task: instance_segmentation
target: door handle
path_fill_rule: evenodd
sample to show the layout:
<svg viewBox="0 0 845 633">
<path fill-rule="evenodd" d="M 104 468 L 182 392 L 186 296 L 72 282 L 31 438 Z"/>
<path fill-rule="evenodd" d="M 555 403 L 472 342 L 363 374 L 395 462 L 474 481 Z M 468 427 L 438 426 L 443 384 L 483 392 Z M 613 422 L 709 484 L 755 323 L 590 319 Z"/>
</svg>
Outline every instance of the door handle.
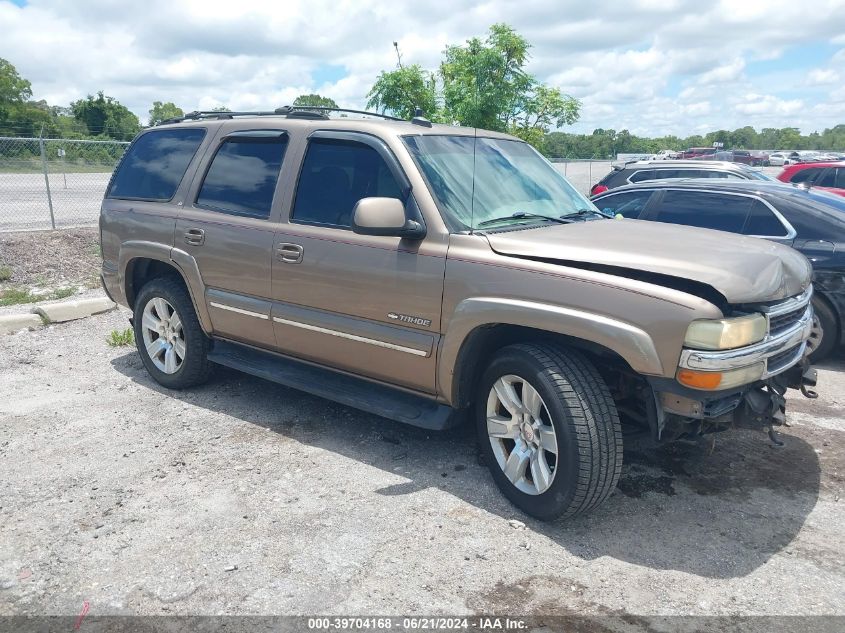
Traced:
<svg viewBox="0 0 845 633">
<path fill-rule="evenodd" d="M 204 242 L 204 229 L 192 228 L 186 231 L 184 235 L 184 240 L 187 244 L 194 245 L 202 245 Z"/>
<path fill-rule="evenodd" d="M 301 263 L 303 259 L 304 250 L 301 245 L 290 243 L 279 243 L 277 247 L 276 255 L 279 260 L 285 263 Z"/>
</svg>

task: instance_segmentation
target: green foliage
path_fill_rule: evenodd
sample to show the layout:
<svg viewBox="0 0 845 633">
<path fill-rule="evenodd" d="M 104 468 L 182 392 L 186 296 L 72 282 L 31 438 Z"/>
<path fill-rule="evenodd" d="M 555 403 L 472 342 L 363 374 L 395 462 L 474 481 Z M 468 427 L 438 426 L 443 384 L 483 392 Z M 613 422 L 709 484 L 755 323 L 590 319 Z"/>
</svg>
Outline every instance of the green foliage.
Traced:
<svg viewBox="0 0 845 633">
<path fill-rule="evenodd" d="M 416 108 L 421 108 L 425 115 L 432 120 L 441 121 L 441 115 L 437 107 L 437 92 L 435 75 L 415 64 L 390 71 L 382 71 L 368 94 L 367 108 L 383 112 L 389 112 L 395 116 L 405 119 L 409 119 L 414 116 Z"/>
<path fill-rule="evenodd" d="M 118 330 L 112 330 L 109 334 L 106 339 L 107 344 L 112 347 L 117 347 L 131 345 L 134 343 L 134 332 L 130 327 L 122 331 Z"/>
<path fill-rule="evenodd" d="M 822 150 L 845 151 L 845 125 L 841 124 L 820 133 L 816 132 L 802 136 L 797 128 L 764 128 L 758 133 L 753 127 L 747 126 L 732 131 L 720 130 L 701 135 L 694 135 L 684 138 L 669 136 L 650 138 L 631 135 L 626 129 L 621 131 L 597 129 L 591 134 L 572 134 L 553 132 L 545 136 L 541 150 L 548 156 L 560 158 L 589 158 L 604 159 L 613 158 L 620 153 L 646 154 L 655 153 L 663 149 L 682 150 L 691 147 L 711 147 L 714 142 L 723 142 L 726 149 L 775 150 Z"/>
<path fill-rule="evenodd" d="M 0 266 L 0 282 L 7 281 L 11 279 L 13 272 L 12 268 L 4 265 L 5 266 Z"/>
<path fill-rule="evenodd" d="M 11 63 L 0 57 L 0 105 L 26 102 L 32 95 L 31 86 L 30 82 L 19 75 L 16 69 Z"/>
<path fill-rule="evenodd" d="M 141 129 L 139 118 L 112 97 L 106 96 L 101 90 L 96 96 L 88 95 L 86 99 L 81 99 L 72 103 L 70 107 L 74 117 L 78 121 L 85 124 L 89 132 L 117 140 L 131 140 Z"/>
<path fill-rule="evenodd" d="M 215 112 L 230 112 L 231 110 L 228 106 L 222 105 L 218 106 L 216 106 L 210 109 L 210 111 Z"/>
<path fill-rule="evenodd" d="M 539 146 L 545 133 L 551 128 L 573 123 L 580 115 L 580 102 L 555 88 L 540 83 L 524 69 L 528 61 L 530 43 L 507 24 L 493 24 L 485 39 L 472 38 L 463 45 L 448 45 L 438 70 L 433 73 L 415 65 L 382 72 L 368 94 L 368 106 L 406 118 L 413 115 L 415 107 L 421 107 L 428 117 L 436 121 L 457 122 L 463 125 L 513 133 Z"/>
<path fill-rule="evenodd" d="M 184 114 L 183 110 L 171 102 L 162 103 L 161 101 L 155 101 L 152 107 L 149 111 L 149 119 L 148 126 L 154 126 L 166 120 L 183 116 Z"/>
<path fill-rule="evenodd" d="M 29 290 L 25 288 L 10 288 L 0 292 L 0 306 L 6 306 L 65 298 L 74 294 L 75 290 L 72 288 L 61 288 L 45 293 L 33 293 Z"/>
<path fill-rule="evenodd" d="M 333 108 L 337 108 L 338 104 L 333 99 L 319 95 L 320 94 L 311 93 L 313 94 L 300 95 L 294 100 L 293 105 L 296 106 L 309 106 Z"/>
</svg>

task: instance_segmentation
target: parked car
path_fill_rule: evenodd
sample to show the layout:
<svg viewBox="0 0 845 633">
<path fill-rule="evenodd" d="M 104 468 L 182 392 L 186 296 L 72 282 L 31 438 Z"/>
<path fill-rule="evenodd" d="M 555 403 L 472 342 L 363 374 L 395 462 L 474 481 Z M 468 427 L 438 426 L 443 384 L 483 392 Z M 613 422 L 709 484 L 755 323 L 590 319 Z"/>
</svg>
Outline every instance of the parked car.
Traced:
<svg viewBox="0 0 845 633">
<path fill-rule="evenodd" d="M 683 152 L 680 158 L 684 159 L 688 159 L 701 158 L 707 156 L 711 156 L 716 153 L 717 149 L 713 147 L 691 147 Z"/>
<path fill-rule="evenodd" d="M 765 158 L 760 155 L 756 155 L 747 150 L 728 150 L 716 152 L 712 157 L 713 160 L 721 161 L 725 161 L 744 164 L 752 166 L 762 166 L 765 162 Z"/>
<path fill-rule="evenodd" d="M 776 178 L 781 181 L 786 183 L 801 184 L 808 187 L 822 189 L 841 196 L 845 196 L 845 161 L 831 162 L 802 163 L 786 167 Z"/>
<path fill-rule="evenodd" d="M 689 180 L 652 182 L 620 188 L 595 197 L 593 201 L 600 209 L 629 218 L 683 224 L 759 237 L 791 246 L 808 257 L 813 265 L 814 307 L 818 322 L 812 343 L 814 361 L 823 359 L 843 342 L 843 324 L 845 320 L 845 199 L 814 189 L 809 190 L 776 182 L 742 181 Z"/>
<path fill-rule="evenodd" d="M 654 160 L 675 160 L 681 158 L 682 152 L 667 149 L 663 149 L 654 156 Z"/>
<path fill-rule="evenodd" d="M 702 178 L 751 180 L 772 180 L 769 176 L 760 171 L 741 164 L 724 161 L 718 161 L 678 160 L 668 164 L 664 161 L 635 161 L 613 166 L 612 171 L 605 176 L 591 188 L 590 194 L 593 195 L 628 184 L 652 180 L 669 179 Z"/>
<path fill-rule="evenodd" d="M 772 166 L 782 166 L 792 164 L 798 161 L 797 152 L 793 157 L 790 153 L 782 152 L 775 152 L 770 154 L 769 153 L 768 163 Z"/>
<path fill-rule="evenodd" d="M 108 294 L 130 310 L 140 359 L 155 381 L 172 390 L 204 383 L 217 363 L 402 422 L 437 431 L 471 418 L 478 433 L 483 458 L 504 495 L 526 513 L 545 519 L 578 514 L 601 504 L 616 487 L 628 432 L 663 442 L 744 425 L 763 429 L 784 422 L 785 390 L 815 383 L 805 355 L 812 326 L 810 263 L 787 246 L 692 228 L 607 219 L 528 143 L 504 134 L 414 120 L 332 119 L 310 107 L 265 114 L 196 112 L 141 132 L 126 151 L 109 184 L 101 209 L 102 279 Z"/>
</svg>

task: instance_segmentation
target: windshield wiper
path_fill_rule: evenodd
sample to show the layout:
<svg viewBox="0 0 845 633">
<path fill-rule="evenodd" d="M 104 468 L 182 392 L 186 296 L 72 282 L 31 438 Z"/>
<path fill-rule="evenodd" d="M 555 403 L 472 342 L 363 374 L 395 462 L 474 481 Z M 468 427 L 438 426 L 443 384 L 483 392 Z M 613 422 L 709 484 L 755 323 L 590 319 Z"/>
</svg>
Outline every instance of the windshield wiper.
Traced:
<svg viewBox="0 0 845 633">
<path fill-rule="evenodd" d="M 563 219 L 579 217 L 583 217 L 587 215 L 598 215 L 605 218 L 613 218 L 614 215 L 606 213 L 597 209 L 593 209 L 583 208 L 584 209 L 579 209 L 571 213 L 565 214 L 560 217 Z"/>
<path fill-rule="evenodd" d="M 532 218 L 540 219 L 557 223 L 570 223 L 570 221 L 561 217 L 547 216 L 544 215 L 521 211 L 516 211 L 513 214 L 490 219 L 481 222 L 476 226 L 481 227 L 497 223 L 515 219 Z"/>
</svg>

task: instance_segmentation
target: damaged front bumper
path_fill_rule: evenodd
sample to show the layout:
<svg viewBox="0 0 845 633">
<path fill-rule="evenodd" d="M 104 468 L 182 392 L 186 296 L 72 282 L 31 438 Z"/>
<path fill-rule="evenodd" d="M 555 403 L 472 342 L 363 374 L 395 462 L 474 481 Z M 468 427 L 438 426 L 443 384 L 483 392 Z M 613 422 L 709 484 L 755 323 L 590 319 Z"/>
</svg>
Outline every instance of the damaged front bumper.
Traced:
<svg viewBox="0 0 845 633">
<path fill-rule="evenodd" d="M 724 351 L 683 350 L 680 360 L 679 367 L 703 371 L 728 371 L 763 362 L 765 368 L 759 381 L 724 392 L 707 392 L 684 387 L 676 381 L 657 379 L 650 381 L 655 397 L 653 428 L 657 440 L 669 440 L 684 436 L 697 435 L 733 428 L 766 428 L 776 442 L 772 429 L 785 423 L 785 396 L 787 389 L 800 389 L 806 397 L 817 397 L 811 389 L 816 383 L 816 372 L 809 365 L 807 344 L 813 325 L 813 312 L 810 303 L 812 288 L 808 289 L 805 293 L 769 309 L 766 314 L 769 321 L 769 335 L 761 343 L 737 349 Z M 777 328 L 776 324 L 783 323 L 784 317 L 790 321 L 786 327 Z"/>
</svg>

